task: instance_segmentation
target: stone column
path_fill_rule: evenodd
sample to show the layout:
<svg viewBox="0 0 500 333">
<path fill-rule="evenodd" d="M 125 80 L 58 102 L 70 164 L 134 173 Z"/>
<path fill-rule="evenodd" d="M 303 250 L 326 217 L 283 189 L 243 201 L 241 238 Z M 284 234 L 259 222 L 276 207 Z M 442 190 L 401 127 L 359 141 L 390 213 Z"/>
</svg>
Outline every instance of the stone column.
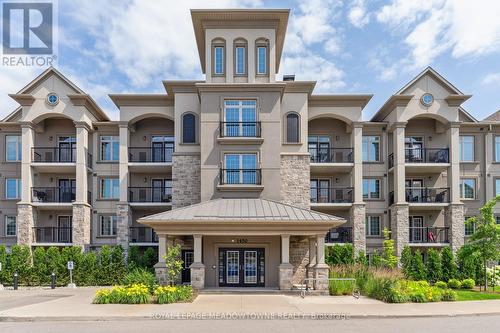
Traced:
<svg viewBox="0 0 500 333">
<path fill-rule="evenodd" d="M 117 236 L 116 240 L 117 244 L 122 246 L 126 254 L 128 254 L 129 244 L 129 234 L 130 228 L 132 221 L 132 213 L 130 208 L 128 204 L 120 203 L 117 206 Z"/>
<path fill-rule="evenodd" d="M 307 278 L 312 279 L 315 277 L 316 253 L 317 255 L 316 244 L 316 238 L 315 236 L 311 236 L 310 238 L 309 236 L 309 262 L 306 268 L 307 268 Z M 314 286 L 313 280 L 306 281 L 309 287 L 309 288 L 313 288 Z"/>
<path fill-rule="evenodd" d="M 449 228 L 449 238 L 451 247 L 454 253 L 464 244 L 465 231 L 464 222 L 464 208 L 460 198 L 460 151 L 459 134 L 460 122 L 451 123 L 447 131 L 449 143 L 450 165 L 448 168 L 448 182 L 450 201 L 450 206 L 445 211 L 445 220 L 446 224 Z"/>
<path fill-rule="evenodd" d="M 354 203 L 351 209 L 350 214 L 352 219 L 353 227 L 353 233 L 352 231 L 353 239 L 354 255 L 356 257 L 360 250 L 366 253 L 366 223 L 365 204 L 363 203 L 360 204 Z"/>
<path fill-rule="evenodd" d="M 91 240 L 91 207 L 88 201 L 88 172 L 87 168 L 88 162 L 88 134 L 91 128 L 84 122 L 75 122 L 77 147 L 76 148 L 76 186 L 75 201 L 73 204 L 72 235 L 72 241 L 75 246 L 81 246 L 86 250 L 90 246 Z"/>
<path fill-rule="evenodd" d="M 316 290 L 320 290 L 324 291 L 329 289 L 329 280 L 328 282 L 329 274 L 329 266 L 325 262 L 325 238 L 323 234 L 321 234 L 316 236 L 316 252 L 317 250 L 316 258 L 317 262 L 315 268 L 315 281 L 314 285 Z"/>
<path fill-rule="evenodd" d="M 165 256 L 168 248 L 173 246 L 173 238 L 165 234 L 158 234 L 158 242 L 159 240 L 158 249 L 158 262 L 154 265 L 155 270 L 155 274 L 160 284 L 164 285 L 168 283 L 167 270 L 165 263 Z"/>
<path fill-rule="evenodd" d="M 350 214 L 352 220 L 353 232 L 352 231 L 353 239 L 353 244 L 355 255 L 355 257 L 360 250 L 366 252 L 366 241 L 365 218 L 365 205 L 363 201 L 363 195 L 362 191 L 363 185 L 362 143 L 362 123 L 353 123 L 351 138 L 351 142 L 354 152 L 352 178 L 352 182 L 354 189 L 353 205 L 351 209 Z"/>
<path fill-rule="evenodd" d="M 280 196 L 282 202 L 304 208 L 309 209 L 310 207 L 310 157 L 309 153 L 298 153 L 288 154 L 282 153 L 281 158 L 280 173 L 281 179 Z"/>
<path fill-rule="evenodd" d="M 196 234 L 193 237 L 193 262 L 190 267 L 191 280 L 191 284 L 193 288 L 198 289 L 203 289 L 205 285 L 205 266 L 202 261 L 202 235 Z"/>
<path fill-rule="evenodd" d="M 172 208 L 174 209 L 183 207 L 198 203 L 201 201 L 201 159 L 199 153 L 187 154 L 189 153 L 173 153 L 172 178 Z"/>
<path fill-rule="evenodd" d="M 34 241 L 33 228 L 35 226 L 36 214 L 36 209 L 31 204 L 31 189 L 33 186 L 33 172 L 31 165 L 32 147 L 34 147 L 35 132 L 34 131 L 34 124 L 30 123 L 21 123 L 22 139 L 22 149 L 21 172 L 22 187 L 21 192 L 21 200 L 18 204 L 17 231 L 17 243 L 21 245 L 30 245 Z"/>
<path fill-rule="evenodd" d="M 390 209 L 391 236 L 395 244 L 396 256 L 400 257 L 402 252 L 404 248 L 409 242 L 409 209 L 407 204 L 393 204 Z"/>
<path fill-rule="evenodd" d="M 129 128 L 127 122 L 123 122 L 119 124 L 119 136 L 120 140 L 119 157 L 119 168 L 120 190 L 120 203 L 124 204 L 128 203 L 128 188 L 129 178 L 128 161 L 129 133 Z"/>
<path fill-rule="evenodd" d="M 281 234 L 281 263 L 279 266 L 279 284 L 280 290 L 291 290 L 292 286 L 293 270 L 293 266 L 290 262 L 289 259 L 290 239 L 290 235 L 286 234 Z"/>
</svg>

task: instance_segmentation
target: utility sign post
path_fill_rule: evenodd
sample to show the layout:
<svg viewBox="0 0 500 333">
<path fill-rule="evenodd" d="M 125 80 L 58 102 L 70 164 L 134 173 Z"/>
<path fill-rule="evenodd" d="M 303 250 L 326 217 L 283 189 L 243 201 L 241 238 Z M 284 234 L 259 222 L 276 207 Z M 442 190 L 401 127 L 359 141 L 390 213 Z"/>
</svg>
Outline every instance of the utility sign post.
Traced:
<svg viewBox="0 0 500 333">
<path fill-rule="evenodd" d="M 69 288 L 76 288 L 76 284 L 74 283 L 73 282 L 72 276 L 72 272 L 74 268 L 74 262 L 72 261 L 68 261 L 67 264 L 67 269 L 69 270 L 70 278 L 70 283 L 68 285 Z"/>
</svg>

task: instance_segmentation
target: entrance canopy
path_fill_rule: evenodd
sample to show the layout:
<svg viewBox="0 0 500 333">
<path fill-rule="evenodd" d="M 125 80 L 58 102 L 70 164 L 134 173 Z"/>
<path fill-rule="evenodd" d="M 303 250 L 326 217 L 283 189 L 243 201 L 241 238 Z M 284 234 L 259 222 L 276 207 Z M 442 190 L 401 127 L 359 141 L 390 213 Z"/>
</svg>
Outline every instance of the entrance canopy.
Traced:
<svg viewBox="0 0 500 333">
<path fill-rule="evenodd" d="M 153 228 L 157 234 L 182 235 L 190 234 L 219 235 L 280 235 L 285 233 L 291 235 L 315 235 L 323 233 L 346 222 L 344 218 L 334 216 L 266 199 L 249 199 L 217 199 L 140 218 L 138 222 Z"/>
</svg>

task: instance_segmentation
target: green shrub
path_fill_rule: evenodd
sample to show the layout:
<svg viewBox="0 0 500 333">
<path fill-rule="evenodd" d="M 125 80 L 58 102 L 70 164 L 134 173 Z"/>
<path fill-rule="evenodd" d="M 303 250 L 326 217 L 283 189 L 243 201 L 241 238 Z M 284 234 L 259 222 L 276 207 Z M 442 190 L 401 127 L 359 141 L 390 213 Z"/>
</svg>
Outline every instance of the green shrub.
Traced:
<svg viewBox="0 0 500 333">
<path fill-rule="evenodd" d="M 457 279 L 450 279 L 448 282 L 448 287 L 452 289 L 459 289 L 461 286 L 461 282 Z"/>
<path fill-rule="evenodd" d="M 158 260 L 158 256 L 154 248 L 150 247 L 148 247 L 144 252 L 141 259 L 140 260 L 140 266 L 152 272 L 154 272 L 154 266 L 157 262 Z"/>
<path fill-rule="evenodd" d="M 193 295 L 193 291 L 192 286 L 188 285 L 184 285 L 186 286 L 179 286 L 178 288 L 179 300 L 182 301 L 186 301 L 190 299 Z"/>
<path fill-rule="evenodd" d="M 402 251 L 401 255 L 401 259 L 400 259 L 402 271 L 406 278 L 409 279 L 411 278 L 412 257 L 412 255 L 411 250 L 409 246 L 405 246 Z"/>
<path fill-rule="evenodd" d="M 154 274 L 142 268 L 135 268 L 124 277 L 122 282 L 126 286 L 130 286 L 136 284 L 142 284 L 147 286 L 150 293 L 153 293 L 157 286 L 157 280 Z"/>
<path fill-rule="evenodd" d="M 438 251 L 434 249 L 429 249 L 427 253 L 426 271 L 427 279 L 432 282 L 436 282 L 442 278 L 442 268 L 441 257 Z"/>
<path fill-rule="evenodd" d="M 6 284 L 10 284 L 9 282 L 11 279 L 12 274 L 11 274 L 10 270 L 10 266 L 8 263 L 9 256 L 7 253 L 6 246 L 2 244 L 0 244 L 0 262 L 2 266 L 2 270 L 0 272 L 0 283 Z"/>
<path fill-rule="evenodd" d="M 461 288 L 466 289 L 473 289 L 475 285 L 475 283 L 474 279 L 468 278 L 470 279 L 465 279 L 461 281 Z"/>
<path fill-rule="evenodd" d="M 447 281 L 453 278 L 457 278 L 457 267 L 455 259 L 452 251 L 450 247 L 445 247 L 441 252 L 442 275 L 442 280 Z"/>
<path fill-rule="evenodd" d="M 150 294 L 147 286 L 142 284 L 134 284 L 125 288 L 125 303 L 128 304 L 143 304 L 150 303 L 151 301 L 151 294 Z"/>
<path fill-rule="evenodd" d="M 48 269 L 46 258 L 46 250 L 42 247 L 36 247 L 33 253 L 32 281 L 34 285 L 45 285 L 49 284 L 50 280 L 50 273 Z"/>
<path fill-rule="evenodd" d="M 145 304 L 151 302 L 151 295 L 148 290 L 147 286 L 140 284 L 134 284 L 127 287 L 118 286 L 111 289 L 101 289 L 97 291 L 94 297 L 93 302 L 95 304 Z"/>
<path fill-rule="evenodd" d="M 383 244 L 382 259 L 382 263 L 384 267 L 391 268 L 391 269 L 396 267 L 398 262 L 398 259 L 395 254 L 394 240 L 390 238 L 390 236 L 391 232 L 386 228 L 385 227 L 383 231 L 384 239 Z"/>
<path fill-rule="evenodd" d="M 18 274 L 18 280 L 19 284 L 26 285 L 31 285 L 30 282 L 31 278 L 30 274 L 31 264 L 31 252 L 28 246 L 14 245 L 11 247 L 10 262 L 10 270 L 13 274 L 16 273 Z"/>
<path fill-rule="evenodd" d="M 330 295 L 338 296 L 341 295 L 349 295 L 353 293 L 355 285 L 355 281 L 343 280 L 330 280 L 329 283 L 329 289 Z"/>
<path fill-rule="evenodd" d="M 438 281 L 433 285 L 436 287 L 442 289 L 447 289 L 448 287 L 446 282 L 442 281 Z"/>
<path fill-rule="evenodd" d="M 163 287 L 158 287 L 154 292 L 155 297 L 158 304 L 168 304 L 180 301 L 185 301 L 191 298 L 193 291 L 191 286 L 181 286 L 177 287 L 173 286 L 167 286 Z"/>
<path fill-rule="evenodd" d="M 374 267 L 379 268 L 383 266 L 383 263 L 382 258 L 376 249 L 373 253 L 371 261 L 371 265 Z"/>
<path fill-rule="evenodd" d="M 355 262 L 357 264 L 364 266 L 368 266 L 368 259 L 365 252 L 362 250 L 360 250 L 357 255 Z"/>
<path fill-rule="evenodd" d="M 441 296 L 441 300 L 444 301 L 454 301 L 457 299 L 457 295 L 456 292 L 450 289 L 444 289 L 442 292 Z"/>
<path fill-rule="evenodd" d="M 333 245 L 335 246 L 330 246 L 326 247 L 325 262 L 330 265 L 335 265 L 354 264 L 354 250 L 352 244 L 346 244 L 342 245 L 338 244 Z"/>
<path fill-rule="evenodd" d="M 418 249 L 414 254 L 412 258 L 412 263 L 411 267 L 410 274 L 411 279 L 416 280 L 426 280 L 427 276 L 421 253 Z"/>
<path fill-rule="evenodd" d="M 97 290 L 93 300 L 94 305 L 95 304 L 107 304 L 111 303 L 111 292 L 113 292 L 109 289 L 101 289 Z"/>
</svg>

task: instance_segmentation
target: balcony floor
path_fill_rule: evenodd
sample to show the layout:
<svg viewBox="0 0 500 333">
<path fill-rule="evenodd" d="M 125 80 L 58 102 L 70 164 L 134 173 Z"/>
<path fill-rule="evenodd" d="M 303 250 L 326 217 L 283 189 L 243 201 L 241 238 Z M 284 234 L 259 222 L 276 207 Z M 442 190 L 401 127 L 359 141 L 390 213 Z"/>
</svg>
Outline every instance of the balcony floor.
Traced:
<svg viewBox="0 0 500 333">
<path fill-rule="evenodd" d="M 310 203 L 310 205 L 311 209 L 316 210 L 323 212 L 336 211 L 348 210 L 352 207 L 352 203 Z"/>
<path fill-rule="evenodd" d="M 451 204 L 447 203 L 432 202 L 428 203 L 419 203 L 415 202 L 411 203 L 412 202 L 408 203 L 409 209 L 411 211 L 438 211 L 449 206 Z"/>
<path fill-rule="evenodd" d="M 353 163 L 310 163 L 310 166 L 311 172 L 320 173 L 329 173 L 333 172 L 340 173 L 350 173 L 354 165 Z"/>
<path fill-rule="evenodd" d="M 160 171 L 163 172 L 171 172 L 172 168 L 172 162 L 129 162 L 128 164 L 129 170 L 129 172 L 146 173 L 156 173 Z"/>
</svg>

